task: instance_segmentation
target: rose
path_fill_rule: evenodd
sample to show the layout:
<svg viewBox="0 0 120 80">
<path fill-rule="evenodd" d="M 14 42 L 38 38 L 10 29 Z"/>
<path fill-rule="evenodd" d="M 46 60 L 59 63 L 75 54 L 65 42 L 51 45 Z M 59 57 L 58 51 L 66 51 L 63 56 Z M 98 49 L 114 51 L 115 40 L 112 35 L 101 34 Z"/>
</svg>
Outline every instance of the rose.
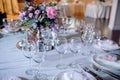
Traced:
<svg viewBox="0 0 120 80">
<path fill-rule="evenodd" d="M 55 18 L 56 14 L 56 9 L 53 7 L 47 7 L 46 10 L 48 18 L 53 19 Z"/>
</svg>

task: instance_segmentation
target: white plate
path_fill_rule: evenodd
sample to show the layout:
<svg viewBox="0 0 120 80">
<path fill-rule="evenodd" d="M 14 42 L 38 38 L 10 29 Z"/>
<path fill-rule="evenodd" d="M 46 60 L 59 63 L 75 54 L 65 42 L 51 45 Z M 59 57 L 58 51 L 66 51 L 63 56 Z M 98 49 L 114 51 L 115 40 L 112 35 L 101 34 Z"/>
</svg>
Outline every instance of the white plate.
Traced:
<svg viewBox="0 0 120 80">
<path fill-rule="evenodd" d="M 91 62 L 96 66 L 100 68 L 102 68 L 108 70 L 116 71 L 120 71 L 120 61 L 119 63 L 120 60 L 117 60 L 117 55 L 116 57 L 113 53 L 111 57 L 111 54 L 103 54 L 101 55 L 95 55 L 91 58 Z M 109 57 L 106 57 L 107 56 Z"/>
<path fill-rule="evenodd" d="M 69 71 L 65 71 L 61 72 L 55 76 L 54 80 L 96 80 L 93 76 L 88 73 L 84 72 L 83 73 L 73 70 L 67 70 Z"/>
</svg>

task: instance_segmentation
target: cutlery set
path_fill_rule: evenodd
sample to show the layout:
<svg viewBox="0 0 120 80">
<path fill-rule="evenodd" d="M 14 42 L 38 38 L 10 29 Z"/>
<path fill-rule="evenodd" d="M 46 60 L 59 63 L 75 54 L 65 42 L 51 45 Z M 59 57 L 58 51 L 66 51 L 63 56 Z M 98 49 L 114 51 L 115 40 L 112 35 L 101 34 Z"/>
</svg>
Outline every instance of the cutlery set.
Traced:
<svg viewBox="0 0 120 80">
<path fill-rule="evenodd" d="M 107 70 L 103 69 L 101 69 L 97 67 L 94 65 L 93 64 L 93 69 L 96 71 L 102 72 L 107 74 L 115 79 L 120 80 L 120 75 L 117 74 Z M 87 72 L 94 76 L 97 80 L 106 80 L 104 78 L 99 75 L 89 68 L 85 66 L 83 67 L 82 65 L 82 69 Z"/>
</svg>

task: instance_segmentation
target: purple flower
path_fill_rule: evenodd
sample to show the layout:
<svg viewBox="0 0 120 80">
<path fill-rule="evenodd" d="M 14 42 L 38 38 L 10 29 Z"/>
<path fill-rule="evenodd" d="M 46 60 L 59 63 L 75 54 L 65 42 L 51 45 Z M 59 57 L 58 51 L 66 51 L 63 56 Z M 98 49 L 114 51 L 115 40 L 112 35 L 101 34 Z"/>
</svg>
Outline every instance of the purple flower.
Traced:
<svg viewBox="0 0 120 80">
<path fill-rule="evenodd" d="M 24 17 L 26 14 L 26 12 L 21 13 L 23 14 Z"/>
<path fill-rule="evenodd" d="M 35 8 L 32 6 L 31 6 L 27 9 L 30 11 L 31 11 Z"/>
<path fill-rule="evenodd" d="M 21 20 L 23 20 L 24 16 L 23 17 L 23 13 L 20 13 L 19 17 L 17 17 Z"/>
<path fill-rule="evenodd" d="M 41 12 L 39 10 L 35 10 L 35 14 L 37 15 Z"/>
<path fill-rule="evenodd" d="M 47 7 L 46 10 L 48 18 L 53 19 L 55 18 L 56 14 L 56 9 L 53 7 Z"/>
<path fill-rule="evenodd" d="M 29 16 L 31 19 L 33 17 L 33 13 L 29 13 L 28 17 Z"/>
</svg>

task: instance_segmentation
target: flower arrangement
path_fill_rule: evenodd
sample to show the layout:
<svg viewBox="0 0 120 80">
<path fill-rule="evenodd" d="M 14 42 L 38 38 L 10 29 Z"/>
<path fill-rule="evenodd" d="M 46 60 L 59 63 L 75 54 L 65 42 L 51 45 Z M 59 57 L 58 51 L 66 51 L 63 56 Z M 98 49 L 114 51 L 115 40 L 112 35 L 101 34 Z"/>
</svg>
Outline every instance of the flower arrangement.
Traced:
<svg viewBox="0 0 120 80">
<path fill-rule="evenodd" d="M 50 2 L 46 4 L 44 3 L 46 2 L 43 2 L 37 5 L 35 1 L 31 0 L 26 0 L 24 4 L 24 9 L 21 13 L 20 11 L 18 23 L 19 26 L 25 26 L 23 27 L 28 28 L 34 30 L 36 33 L 38 29 L 47 28 L 56 28 L 55 25 L 56 27 L 57 19 L 58 19 L 57 16 L 56 3 L 54 2 Z"/>
</svg>

